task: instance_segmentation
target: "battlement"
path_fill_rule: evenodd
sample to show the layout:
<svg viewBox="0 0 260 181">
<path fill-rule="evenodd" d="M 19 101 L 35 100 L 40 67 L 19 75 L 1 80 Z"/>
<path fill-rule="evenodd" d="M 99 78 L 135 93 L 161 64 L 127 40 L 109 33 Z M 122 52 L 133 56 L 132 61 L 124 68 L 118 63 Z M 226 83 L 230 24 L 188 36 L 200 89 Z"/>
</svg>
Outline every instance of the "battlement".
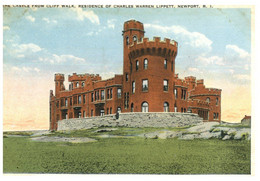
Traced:
<svg viewBox="0 0 260 181">
<path fill-rule="evenodd" d="M 185 81 L 190 82 L 194 82 L 195 84 L 196 80 L 196 77 L 192 76 L 187 76 L 189 77 L 185 77 Z"/>
<path fill-rule="evenodd" d="M 204 79 L 199 79 L 201 80 L 197 80 L 197 84 L 204 84 Z"/>
<path fill-rule="evenodd" d="M 175 80 L 175 86 L 180 86 L 187 87 L 187 82 L 185 80 L 178 78 L 176 79 Z"/>
<path fill-rule="evenodd" d="M 100 80 L 101 80 L 101 76 L 100 78 L 99 74 L 89 74 L 87 73 L 83 74 L 79 74 L 73 73 L 73 75 L 68 75 L 68 78 L 69 82 L 76 81 L 84 81 L 89 78 L 95 81 Z"/>
<path fill-rule="evenodd" d="M 222 91 L 221 89 L 213 88 L 206 88 L 207 91 L 211 94 L 216 94 L 220 95 Z"/>
<path fill-rule="evenodd" d="M 144 28 L 143 23 L 140 22 L 135 20 L 129 20 L 124 23 L 124 28 L 123 33 L 130 30 L 140 31 L 144 32 Z"/>
<path fill-rule="evenodd" d="M 56 73 L 54 77 L 56 78 L 53 80 L 58 81 L 64 81 L 64 74 L 58 73 Z"/>
<path fill-rule="evenodd" d="M 145 54 L 150 54 L 160 56 L 176 56 L 177 54 L 178 44 L 176 41 L 165 38 L 162 42 L 160 37 L 154 37 L 153 40 L 149 40 L 149 38 L 143 38 L 142 41 L 134 41 L 129 47 L 129 56 L 132 57 L 137 58 L 135 57 L 141 56 Z"/>
</svg>

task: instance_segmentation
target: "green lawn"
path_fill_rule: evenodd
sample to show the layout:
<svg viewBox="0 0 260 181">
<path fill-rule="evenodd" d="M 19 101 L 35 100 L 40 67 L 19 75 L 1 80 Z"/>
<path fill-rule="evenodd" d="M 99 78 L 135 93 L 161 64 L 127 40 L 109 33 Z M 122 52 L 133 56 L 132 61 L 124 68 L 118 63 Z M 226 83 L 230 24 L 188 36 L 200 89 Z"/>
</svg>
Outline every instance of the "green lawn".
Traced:
<svg viewBox="0 0 260 181">
<path fill-rule="evenodd" d="M 69 143 L 53 143 L 35 142 L 25 137 L 9 137 L 3 139 L 3 169 L 4 173 L 116 173 L 157 174 L 250 174 L 250 142 L 245 140 L 241 141 L 233 140 L 224 141 L 215 139 L 207 140 L 195 140 L 191 141 L 172 139 L 161 140 L 159 139 L 129 138 L 112 138 L 100 139 L 96 142 L 88 143 L 79 143 L 75 144 Z"/>
</svg>

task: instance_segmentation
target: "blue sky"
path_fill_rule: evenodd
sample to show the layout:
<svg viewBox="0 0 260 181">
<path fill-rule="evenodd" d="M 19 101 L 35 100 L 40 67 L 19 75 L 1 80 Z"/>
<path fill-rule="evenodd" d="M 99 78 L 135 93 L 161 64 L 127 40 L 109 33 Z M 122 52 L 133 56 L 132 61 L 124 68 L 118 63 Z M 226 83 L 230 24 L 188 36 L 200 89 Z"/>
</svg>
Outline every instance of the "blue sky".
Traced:
<svg viewBox="0 0 260 181">
<path fill-rule="evenodd" d="M 8 92 L 10 96 L 16 96 L 15 91 L 10 90 L 10 85 L 6 85 L 9 79 L 17 79 L 17 84 L 22 81 L 26 84 L 33 80 L 41 83 L 34 88 L 40 92 L 45 89 L 47 98 L 49 90 L 54 88 L 53 79 L 54 74 L 58 72 L 68 75 L 74 72 L 81 73 L 98 73 L 105 78 L 122 73 L 123 59 L 122 33 L 123 23 L 130 19 L 135 19 L 143 23 L 146 32 L 145 36 L 151 39 L 156 35 L 163 39 L 166 37 L 177 41 L 179 46 L 178 54 L 176 60 L 176 72 L 182 77 L 190 75 L 205 79 L 206 85 L 223 89 L 223 101 L 232 95 L 236 96 L 230 90 L 248 91 L 240 101 L 248 101 L 238 109 L 245 110 L 242 114 L 250 114 L 251 106 L 250 94 L 251 50 L 251 20 L 250 9 L 244 8 L 213 8 L 197 9 L 169 8 L 165 9 L 133 8 L 84 9 L 78 8 L 4 8 L 3 25 L 4 83 L 4 91 Z M 227 103 L 226 110 L 234 114 L 236 110 L 231 110 L 232 106 Z M 9 113 L 5 113 L 7 118 Z"/>
</svg>

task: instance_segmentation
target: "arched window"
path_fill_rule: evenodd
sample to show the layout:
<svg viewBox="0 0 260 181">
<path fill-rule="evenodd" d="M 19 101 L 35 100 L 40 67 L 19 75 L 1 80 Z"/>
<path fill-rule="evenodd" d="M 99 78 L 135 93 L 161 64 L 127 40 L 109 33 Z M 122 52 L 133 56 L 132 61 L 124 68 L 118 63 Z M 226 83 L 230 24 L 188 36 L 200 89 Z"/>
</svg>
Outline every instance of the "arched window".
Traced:
<svg viewBox="0 0 260 181">
<path fill-rule="evenodd" d="M 137 59 L 136 64 L 136 71 L 138 71 L 139 67 L 139 61 Z"/>
<path fill-rule="evenodd" d="M 126 40 L 126 45 L 129 45 L 129 37 L 127 35 Z"/>
<path fill-rule="evenodd" d="M 134 112 L 134 104 L 132 102 L 131 107 L 131 112 Z"/>
<path fill-rule="evenodd" d="M 147 69 L 148 67 L 148 59 L 144 59 L 144 69 Z"/>
<path fill-rule="evenodd" d="M 85 85 L 85 82 L 82 82 L 82 87 L 86 86 Z"/>
<path fill-rule="evenodd" d="M 135 34 L 133 37 L 133 41 L 137 41 L 137 36 Z"/>
<path fill-rule="evenodd" d="M 216 105 L 218 105 L 218 98 L 216 98 Z"/>
<path fill-rule="evenodd" d="M 164 62 L 164 68 L 167 69 L 167 59 L 165 59 Z"/>
<path fill-rule="evenodd" d="M 76 87 L 79 87 L 79 82 L 76 82 Z"/>
<path fill-rule="evenodd" d="M 132 93 L 135 93 L 135 81 L 133 81 L 132 84 Z"/>
<path fill-rule="evenodd" d="M 169 112 L 169 103 L 168 102 L 164 102 L 164 112 Z"/>
<path fill-rule="evenodd" d="M 210 103 L 210 98 L 208 96 L 206 99 L 207 104 L 208 103 Z"/>
<path fill-rule="evenodd" d="M 149 108 L 148 110 L 149 106 L 147 102 L 143 102 L 141 106 L 142 108 L 142 112 L 149 112 Z"/>
</svg>

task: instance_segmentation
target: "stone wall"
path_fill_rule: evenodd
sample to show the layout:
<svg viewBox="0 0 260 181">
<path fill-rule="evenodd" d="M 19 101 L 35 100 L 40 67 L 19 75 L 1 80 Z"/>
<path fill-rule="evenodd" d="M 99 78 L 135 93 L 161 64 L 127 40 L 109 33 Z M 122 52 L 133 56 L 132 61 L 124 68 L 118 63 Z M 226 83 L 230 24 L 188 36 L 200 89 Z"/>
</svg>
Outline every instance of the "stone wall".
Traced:
<svg viewBox="0 0 260 181">
<path fill-rule="evenodd" d="M 177 113 L 173 112 L 169 113 L 148 113 L 119 113 L 119 119 L 116 119 L 115 114 L 88 118 L 82 118 L 62 120 L 58 121 L 58 131 L 63 130 L 89 129 L 95 127 L 117 127 L 115 126 L 124 127 L 180 127 L 198 124 L 203 122 L 202 118 L 200 118 L 197 114 L 187 113 Z"/>
</svg>

